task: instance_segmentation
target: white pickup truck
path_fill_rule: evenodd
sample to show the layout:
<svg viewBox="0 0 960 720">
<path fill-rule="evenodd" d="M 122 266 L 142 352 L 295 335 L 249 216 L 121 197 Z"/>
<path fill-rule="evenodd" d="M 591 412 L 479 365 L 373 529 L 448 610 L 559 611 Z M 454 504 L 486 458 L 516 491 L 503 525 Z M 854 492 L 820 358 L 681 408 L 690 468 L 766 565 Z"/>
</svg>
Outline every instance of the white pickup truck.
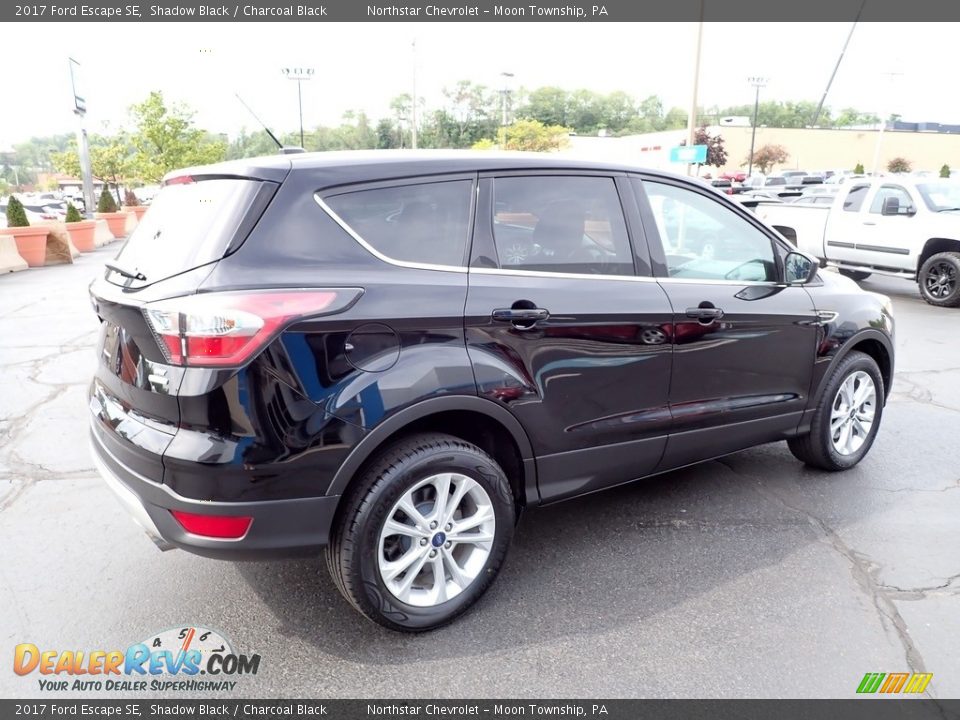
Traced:
<svg viewBox="0 0 960 720">
<path fill-rule="evenodd" d="M 819 258 L 822 265 L 837 267 L 841 273 L 860 281 L 872 274 L 893 275 L 918 282 L 921 295 L 930 304 L 945 307 L 960 307 L 960 182 L 948 179 L 892 177 L 854 179 L 841 188 L 833 204 L 828 206 L 781 204 L 762 204 L 756 207 L 756 214 L 802 251 Z"/>
</svg>

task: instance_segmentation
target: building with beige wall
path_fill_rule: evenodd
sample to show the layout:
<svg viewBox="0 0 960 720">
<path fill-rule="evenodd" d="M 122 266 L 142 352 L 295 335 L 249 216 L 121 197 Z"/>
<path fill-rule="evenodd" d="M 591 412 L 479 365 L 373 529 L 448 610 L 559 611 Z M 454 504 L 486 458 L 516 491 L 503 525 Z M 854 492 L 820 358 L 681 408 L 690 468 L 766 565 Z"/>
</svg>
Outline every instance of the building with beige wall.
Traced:
<svg viewBox="0 0 960 720">
<path fill-rule="evenodd" d="M 871 171 L 880 133 L 878 129 L 803 129 L 758 127 L 756 133 L 755 148 L 768 144 L 782 145 L 790 155 L 784 164 L 775 166 L 773 170 L 798 168 L 808 170 L 852 169 L 861 162 L 867 172 Z M 669 163 L 669 149 L 680 144 L 687 136 L 686 129 L 641 135 L 618 137 L 595 137 L 571 136 L 569 146 L 560 152 L 583 159 L 594 159 L 605 162 L 624 162 L 647 167 L 684 172 L 685 165 Z M 895 130 L 885 130 L 881 139 L 878 171 L 885 171 L 888 161 L 901 156 L 910 162 L 914 170 L 928 170 L 936 172 L 945 164 L 960 171 L 960 134 Z M 728 157 L 728 164 L 722 169 L 709 168 L 701 171 L 716 174 L 725 170 L 746 169 L 751 137 L 751 127 L 716 126 L 708 128 L 709 133 L 723 136 Z"/>
</svg>

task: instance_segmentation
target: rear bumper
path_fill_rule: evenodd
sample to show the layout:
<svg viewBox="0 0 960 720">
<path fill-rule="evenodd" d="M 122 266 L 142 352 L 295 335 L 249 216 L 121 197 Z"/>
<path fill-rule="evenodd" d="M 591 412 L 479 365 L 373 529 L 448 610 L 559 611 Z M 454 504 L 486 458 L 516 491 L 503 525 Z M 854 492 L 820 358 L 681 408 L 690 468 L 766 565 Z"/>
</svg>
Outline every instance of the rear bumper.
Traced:
<svg viewBox="0 0 960 720">
<path fill-rule="evenodd" d="M 179 548 L 207 557 L 235 560 L 316 555 L 327 542 L 340 496 L 249 502 L 223 502 L 195 500 L 178 495 L 169 488 L 137 473 L 121 463 L 102 443 L 95 429 L 91 428 L 91 451 L 97 469 L 133 518 L 162 550 Z M 253 521 L 247 533 L 241 539 L 221 539 L 204 537 L 188 533 L 170 514 L 171 509 L 205 515 L 240 515 L 252 517 Z"/>
</svg>

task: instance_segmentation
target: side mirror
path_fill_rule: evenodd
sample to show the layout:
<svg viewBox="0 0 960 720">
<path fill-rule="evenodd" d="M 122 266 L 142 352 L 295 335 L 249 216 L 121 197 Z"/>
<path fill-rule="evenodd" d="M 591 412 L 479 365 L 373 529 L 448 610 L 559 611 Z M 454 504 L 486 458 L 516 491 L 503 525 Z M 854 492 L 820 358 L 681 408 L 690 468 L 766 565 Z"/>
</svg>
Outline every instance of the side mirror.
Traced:
<svg viewBox="0 0 960 720">
<path fill-rule="evenodd" d="M 785 274 L 785 280 L 786 284 L 791 285 L 806 284 L 812 281 L 816 276 L 819 266 L 818 262 L 814 259 L 800 252 L 792 251 L 786 255 L 784 260 Z"/>
<path fill-rule="evenodd" d="M 916 209 L 911 205 L 901 205 L 898 197 L 886 197 L 884 201 L 881 214 L 885 216 L 894 216 L 901 215 L 912 216 L 916 214 Z"/>
</svg>

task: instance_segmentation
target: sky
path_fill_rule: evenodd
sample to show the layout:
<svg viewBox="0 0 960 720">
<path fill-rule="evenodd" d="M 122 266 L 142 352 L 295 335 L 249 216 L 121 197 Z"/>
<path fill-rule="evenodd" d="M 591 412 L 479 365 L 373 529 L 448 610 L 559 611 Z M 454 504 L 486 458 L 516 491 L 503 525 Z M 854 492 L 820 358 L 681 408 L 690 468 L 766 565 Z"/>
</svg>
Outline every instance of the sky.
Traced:
<svg viewBox="0 0 960 720">
<path fill-rule="evenodd" d="M 429 109 L 443 104 L 442 89 L 464 78 L 500 89 L 503 71 L 513 73 L 512 88 L 550 85 L 607 92 L 621 89 L 640 99 L 656 93 L 667 107 L 689 108 L 694 70 L 696 23 L 364 23 L 72 23 L 19 24 L 0 41 L 0 67 L 4 67 L 4 98 L 23 98 L 15 107 L 0 108 L 0 151 L 33 136 L 75 131 L 68 56 L 80 61 L 80 87 L 88 102 L 87 128 L 93 133 L 127 124 L 127 109 L 154 89 L 193 108 L 199 126 L 218 134 L 260 128 L 234 96 L 237 92 L 275 133 L 298 128 L 297 85 L 283 76 L 282 67 L 314 67 L 313 79 L 303 84 L 304 125 L 338 124 L 345 111 L 362 110 L 375 119 L 389 114 L 389 99 L 412 90 L 415 65 L 417 92 Z M 860 23 L 857 27 L 825 104 L 836 112 L 846 106 L 883 115 L 899 113 L 904 120 L 960 123 L 960 103 L 954 90 L 956 26 L 949 24 Z M 704 27 L 698 104 L 708 108 L 753 102 L 748 76 L 768 77 L 760 99 L 819 101 L 851 27 L 851 23 L 706 23 Z"/>
</svg>

